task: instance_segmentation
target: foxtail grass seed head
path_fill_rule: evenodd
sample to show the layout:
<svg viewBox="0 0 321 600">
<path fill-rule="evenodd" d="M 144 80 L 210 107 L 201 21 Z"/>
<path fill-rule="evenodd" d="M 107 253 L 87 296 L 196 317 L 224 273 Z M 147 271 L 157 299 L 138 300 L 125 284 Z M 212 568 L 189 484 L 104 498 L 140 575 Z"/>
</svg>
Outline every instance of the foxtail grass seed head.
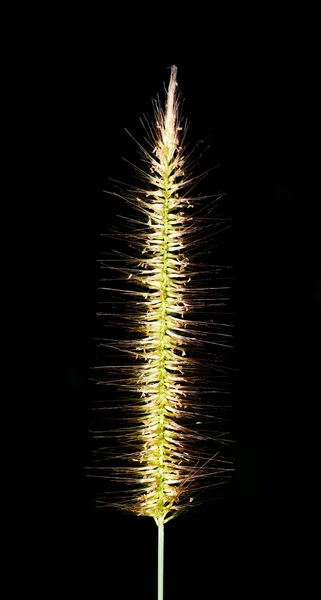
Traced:
<svg viewBox="0 0 321 600">
<path fill-rule="evenodd" d="M 139 516 L 153 517 L 157 525 L 165 523 L 194 504 L 199 492 L 210 485 L 222 483 L 233 469 L 230 463 L 220 456 L 218 448 L 227 441 L 223 432 L 213 430 L 213 423 L 222 421 L 222 409 L 215 400 L 227 391 L 225 381 L 228 374 L 222 351 L 230 345 L 229 325 L 222 322 L 221 306 L 225 306 L 227 289 L 220 266 L 209 266 L 201 261 L 216 233 L 226 226 L 224 220 L 211 218 L 219 197 L 193 196 L 194 185 L 204 176 L 193 177 L 194 152 L 187 149 L 186 141 L 187 125 L 180 114 L 180 97 L 177 86 L 177 68 L 172 66 L 164 110 L 158 100 L 154 102 L 154 118 L 142 117 L 145 134 L 145 145 L 138 144 L 141 163 L 135 169 L 141 180 L 140 186 L 113 193 L 126 201 L 131 212 L 122 231 L 108 234 L 116 243 L 112 256 L 100 262 L 112 274 L 103 288 L 107 294 L 112 311 L 101 313 L 109 317 L 109 326 L 116 325 L 119 339 L 102 339 L 100 345 L 109 349 L 109 364 L 98 368 L 107 370 L 106 377 L 95 380 L 100 384 L 110 386 L 118 402 L 105 398 L 95 409 L 107 415 L 106 424 L 94 436 L 103 443 L 95 453 L 94 475 L 107 478 L 113 482 L 114 489 L 99 497 L 98 505 L 122 508 Z"/>
</svg>

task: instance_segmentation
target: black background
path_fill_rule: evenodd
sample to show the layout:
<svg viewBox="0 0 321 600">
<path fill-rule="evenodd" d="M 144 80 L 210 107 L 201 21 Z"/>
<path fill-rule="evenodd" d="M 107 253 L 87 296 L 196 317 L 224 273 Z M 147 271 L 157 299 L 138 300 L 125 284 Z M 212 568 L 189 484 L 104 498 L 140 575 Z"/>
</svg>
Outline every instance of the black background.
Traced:
<svg viewBox="0 0 321 600">
<path fill-rule="evenodd" d="M 26 60 L 26 91 L 36 119 L 34 181 L 43 202 L 34 211 L 38 240 L 37 310 L 40 326 L 36 334 L 34 355 L 41 396 L 40 412 L 34 424 L 35 435 L 42 428 L 36 454 L 41 492 L 34 500 L 39 538 L 30 550 L 31 560 L 48 596 L 54 586 L 77 593 L 87 586 L 91 597 L 156 598 L 157 528 L 152 520 L 94 509 L 95 488 L 83 469 L 91 460 L 90 410 L 95 392 L 89 378 L 97 355 L 94 337 L 101 334 L 102 323 L 97 319 L 99 275 L 97 260 L 110 243 L 99 234 L 107 232 L 124 206 L 101 190 L 112 189 L 110 178 L 131 182 L 132 173 L 121 157 L 137 162 L 135 146 L 124 130 L 125 126 L 141 141 L 143 133 L 138 119 L 144 111 L 151 113 L 151 98 L 163 93 L 163 82 L 168 82 L 170 64 L 178 65 L 178 85 L 185 99 L 184 114 L 190 122 L 189 139 L 192 145 L 207 137 L 210 147 L 203 159 L 204 168 L 217 165 L 205 186 L 207 192 L 225 191 L 221 209 L 232 221 L 219 252 L 234 269 L 231 309 L 236 314 L 234 366 L 238 369 L 230 421 L 236 470 L 230 482 L 220 489 L 219 498 L 167 524 L 165 531 L 165 598 L 225 597 L 237 590 L 257 597 L 266 592 L 302 590 L 301 598 L 318 590 L 316 475 L 317 438 L 316 427 L 319 387 L 320 293 L 319 228 L 317 214 L 318 197 L 309 190 L 314 171 L 315 85 L 313 34 L 300 35 L 297 24 L 264 29 L 261 20 L 254 31 L 222 34 L 218 22 L 209 34 L 197 25 L 186 30 L 177 22 L 171 45 L 160 34 L 143 36 L 144 27 L 123 31 L 121 18 L 106 20 L 106 31 L 70 19 L 67 27 L 45 28 L 30 44 L 30 59 Z"/>
</svg>

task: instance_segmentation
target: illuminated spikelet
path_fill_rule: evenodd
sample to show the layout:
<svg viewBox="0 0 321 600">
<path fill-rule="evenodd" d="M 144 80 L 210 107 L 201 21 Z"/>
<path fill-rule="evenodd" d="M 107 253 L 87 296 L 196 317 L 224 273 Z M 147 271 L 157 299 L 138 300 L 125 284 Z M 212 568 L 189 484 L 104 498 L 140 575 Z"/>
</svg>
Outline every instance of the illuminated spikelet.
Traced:
<svg viewBox="0 0 321 600">
<path fill-rule="evenodd" d="M 176 78 L 177 68 L 172 66 L 165 111 L 157 101 L 154 105 L 155 126 L 145 117 L 143 121 L 148 147 L 139 146 L 143 167 L 135 167 L 142 180 L 142 189 L 128 190 L 122 195 L 137 215 L 127 219 L 126 231 L 113 237 L 124 240 L 130 249 L 129 254 L 114 252 L 113 261 L 102 261 L 102 266 L 112 271 L 123 283 L 119 286 L 101 288 L 123 295 L 126 301 L 125 312 L 116 315 L 116 325 L 124 323 L 129 334 L 123 339 L 102 341 L 103 346 L 120 351 L 125 360 L 120 364 L 109 363 L 107 378 L 98 382 L 113 386 L 122 396 L 118 404 L 123 425 L 112 430 L 110 418 L 106 429 L 96 432 L 96 439 L 115 439 L 115 447 L 109 447 L 105 457 L 104 448 L 97 451 L 97 465 L 101 475 L 124 485 L 123 495 L 116 498 L 101 497 L 101 506 L 118 506 L 139 515 L 153 517 L 158 525 L 166 522 L 191 505 L 198 491 L 207 486 L 209 475 L 219 484 L 232 468 L 216 453 L 205 451 L 205 444 L 211 440 L 222 441 L 224 434 L 213 431 L 213 421 L 220 421 L 219 410 L 214 401 L 214 395 L 226 389 L 220 382 L 228 375 L 221 356 L 211 354 L 227 344 L 229 337 L 219 315 L 213 320 L 213 307 L 224 306 L 226 286 L 213 286 L 213 278 L 220 278 L 221 268 L 202 265 L 197 257 L 210 238 L 222 227 L 222 220 L 211 221 L 210 214 L 216 199 L 204 210 L 204 198 L 190 196 L 196 180 L 191 175 L 194 158 L 185 148 L 186 123 L 180 117 Z M 99 409 L 110 411 L 114 406 L 107 403 Z M 210 308 L 212 318 L 207 320 Z"/>
</svg>

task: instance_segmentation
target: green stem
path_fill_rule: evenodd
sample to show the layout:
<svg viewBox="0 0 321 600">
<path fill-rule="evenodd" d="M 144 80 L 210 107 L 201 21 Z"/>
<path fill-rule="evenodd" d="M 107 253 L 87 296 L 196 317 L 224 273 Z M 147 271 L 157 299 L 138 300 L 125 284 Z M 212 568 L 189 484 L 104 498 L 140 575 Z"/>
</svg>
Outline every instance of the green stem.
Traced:
<svg viewBox="0 0 321 600">
<path fill-rule="evenodd" d="M 163 520 L 158 523 L 158 600 L 163 600 L 163 596 L 164 574 L 164 524 Z"/>
</svg>

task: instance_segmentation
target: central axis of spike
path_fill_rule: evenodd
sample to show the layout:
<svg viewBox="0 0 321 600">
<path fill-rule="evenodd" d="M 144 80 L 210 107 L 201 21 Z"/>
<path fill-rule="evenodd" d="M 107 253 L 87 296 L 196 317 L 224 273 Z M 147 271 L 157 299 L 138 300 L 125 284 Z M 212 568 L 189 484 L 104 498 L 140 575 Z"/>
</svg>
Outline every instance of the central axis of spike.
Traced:
<svg viewBox="0 0 321 600">
<path fill-rule="evenodd" d="M 173 67 L 168 93 L 165 117 L 161 130 L 157 152 L 160 165 L 162 188 L 161 200 L 163 204 L 162 213 L 162 220 L 160 254 L 160 260 L 161 266 L 159 291 L 160 295 L 159 314 L 159 343 L 158 347 L 159 363 L 159 398 L 158 461 L 158 522 L 162 522 L 166 513 L 165 503 L 166 499 L 165 486 L 165 458 L 164 446 L 165 440 L 167 395 L 169 386 L 167 365 L 168 323 L 168 297 L 169 287 L 168 264 L 168 255 L 170 250 L 169 233 L 171 226 L 169 216 L 173 191 L 173 180 L 171 176 L 172 168 L 171 164 L 177 145 L 175 94 L 176 90 L 176 71 Z"/>
<path fill-rule="evenodd" d="M 146 319 L 143 329 L 145 336 L 140 343 L 143 347 L 144 363 L 139 380 L 142 385 L 142 397 L 146 397 L 146 410 L 142 438 L 143 444 L 140 460 L 142 464 L 142 481 L 146 483 L 140 514 L 153 516 L 158 526 L 164 523 L 166 515 L 171 509 L 176 497 L 176 486 L 179 477 L 172 460 L 171 449 L 175 449 L 173 418 L 175 414 L 177 392 L 174 372 L 178 370 L 175 359 L 177 347 L 180 343 L 178 334 L 172 329 L 178 329 L 173 314 L 176 310 L 181 313 L 177 279 L 182 277 L 183 262 L 181 255 L 182 244 L 180 239 L 179 222 L 177 218 L 178 190 L 179 184 L 177 180 L 181 175 L 181 158 L 179 154 L 177 116 L 177 108 L 175 96 L 176 84 L 176 69 L 173 67 L 167 97 L 167 102 L 165 114 L 159 109 L 155 143 L 149 180 L 153 188 L 145 195 L 151 198 L 149 209 L 148 232 L 144 249 L 151 267 L 142 280 L 150 291 L 145 295 L 146 303 Z"/>
<path fill-rule="evenodd" d="M 163 229 L 162 233 L 163 241 L 161 248 L 162 258 L 162 269 L 160 273 L 160 305 L 159 312 L 160 332 L 158 352 L 159 354 L 159 440 L 158 447 L 159 479 L 158 487 L 159 501 L 158 511 L 160 518 L 164 513 L 164 445 L 166 400 L 167 388 L 166 347 L 167 327 L 167 307 L 168 285 L 167 260 L 168 256 L 168 229 L 169 225 L 168 214 L 168 193 L 166 189 L 165 191 L 163 217 Z"/>
</svg>

